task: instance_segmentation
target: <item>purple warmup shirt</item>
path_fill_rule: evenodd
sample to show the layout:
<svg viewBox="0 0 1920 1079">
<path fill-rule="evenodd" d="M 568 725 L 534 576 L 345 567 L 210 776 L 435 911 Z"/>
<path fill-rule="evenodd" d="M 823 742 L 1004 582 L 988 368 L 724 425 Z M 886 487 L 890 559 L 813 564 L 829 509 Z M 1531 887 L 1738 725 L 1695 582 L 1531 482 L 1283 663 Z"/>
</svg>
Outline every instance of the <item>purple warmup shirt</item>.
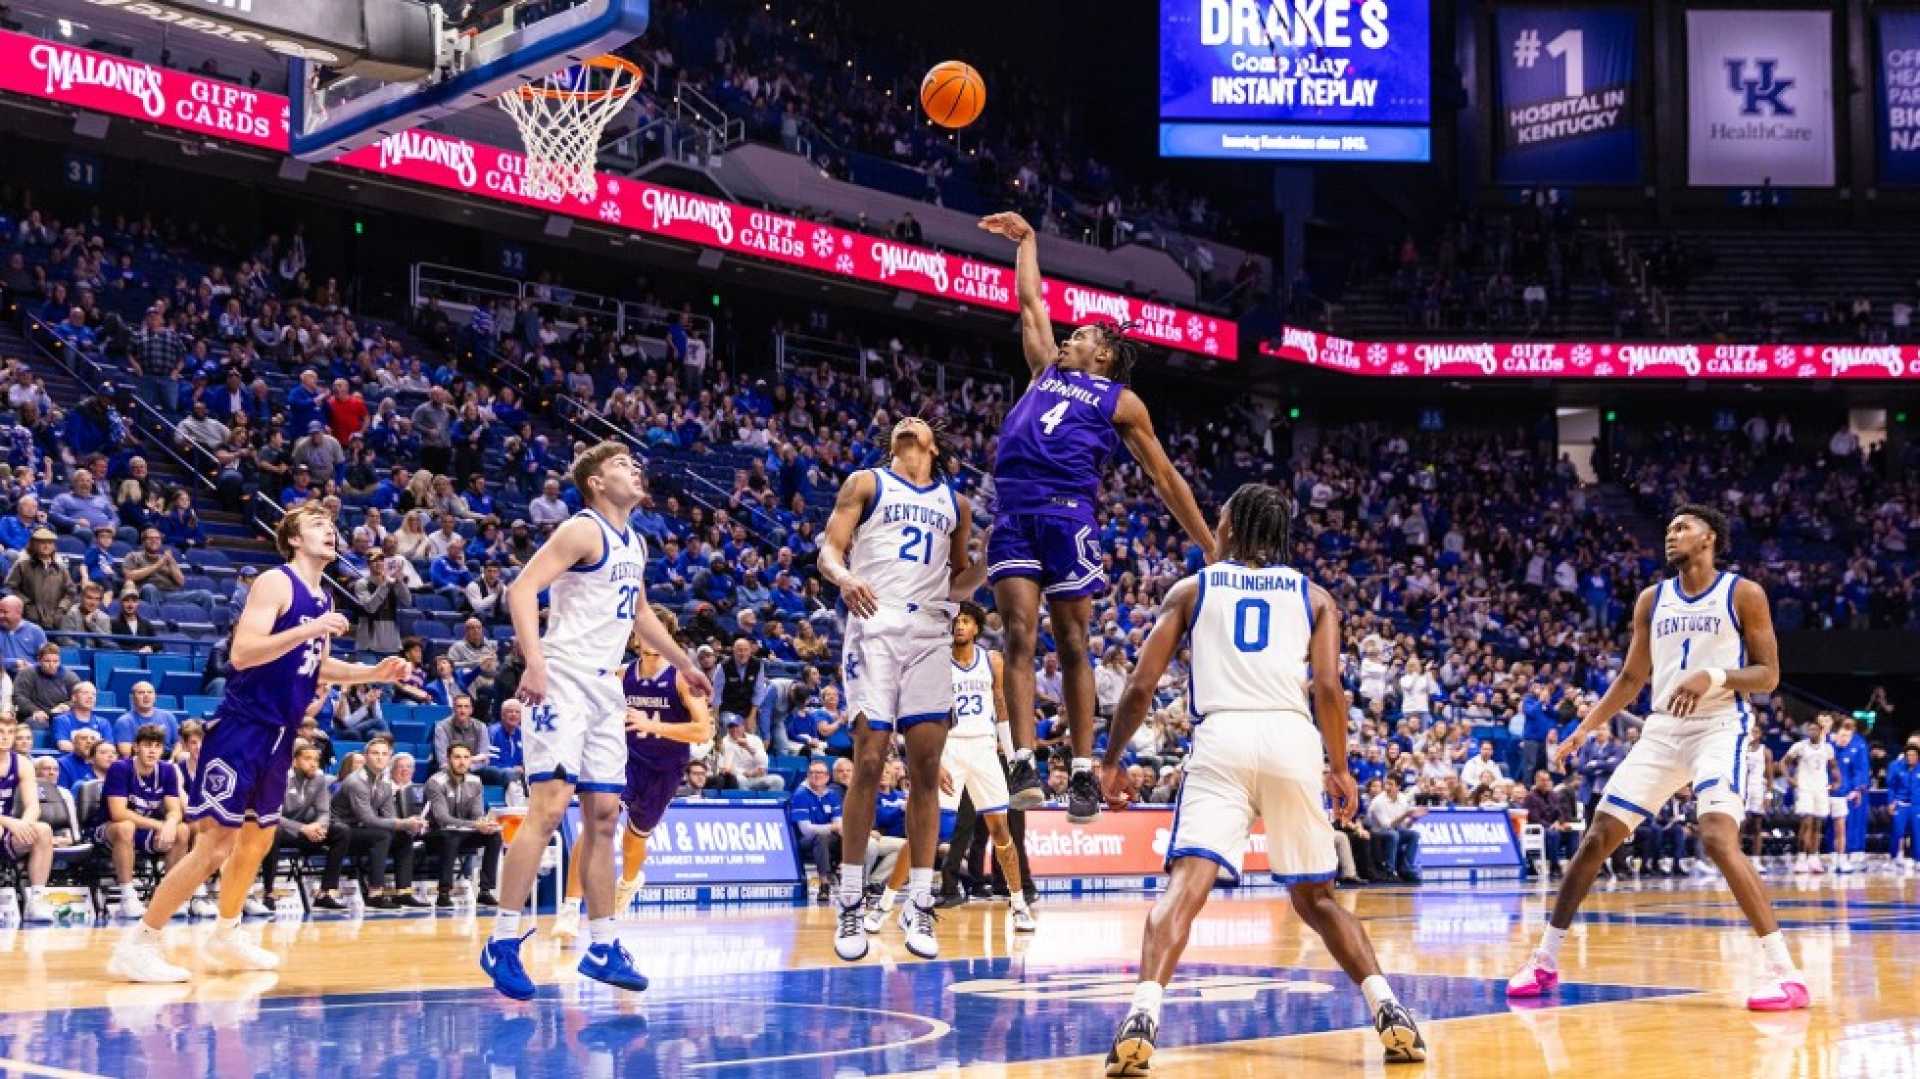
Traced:
<svg viewBox="0 0 1920 1079">
<path fill-rule="evenodd" d="M 1111 419 L 1123 387 L 1120 383 L 1084 372 L 1049 366 L 1035 379 L 1011 411 L 1002 429 L 994 471 L 996 515 L 1036 514 L 1082 518 L 1091 523 L 1099 498 L 1099 479 L 1122 444 Z"/>
<path fill-rule="evenodd" d="M 273 661 L 232 672 L 214 720 L 234 719 L 248 723 L 297 728 L 306 710 L 317 694 L 320 666 L 326 651 L 327 638 L 319 637 L 306 642 Z M 291 582 L 292 596 L 288 609 L 275 620 L 270 632 L 274 635 L 332 612 L 332 601 L 323 593 L 315 595 L 288 564 L 270 572 L 283 572 Z"/>
<path fill-rule="evenodd" d="M 643 678 L 638 672 L 638 663 L 631 663 L 622 674 L 623 690 L 628 707 L 641 711 L 659 723 L 687 723 L 691 719 L 676 687 L 676 669 L 671 665 L 665 665 L 651 678 Z M 655 736 L 645 736 L 629 731 L 627 737 L 629 770 L 639 767 L 677 772 L 691 759 L 691 747 L 686 743 Z"/>
</svg>

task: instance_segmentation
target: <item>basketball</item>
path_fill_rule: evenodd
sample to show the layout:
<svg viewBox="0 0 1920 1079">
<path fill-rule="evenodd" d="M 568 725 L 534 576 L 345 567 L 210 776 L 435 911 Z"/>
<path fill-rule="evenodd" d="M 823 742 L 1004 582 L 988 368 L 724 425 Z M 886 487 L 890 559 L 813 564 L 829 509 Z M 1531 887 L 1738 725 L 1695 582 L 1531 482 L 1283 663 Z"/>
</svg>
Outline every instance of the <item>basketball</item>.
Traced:
<svg viewBox="0 0 1920 1079">
<path fill-rule="evenodd" d="M 977 70 L 965 62 L 950 60 L 934 66 L 923 79 L 920 90 L 920 101 L 924 111 L 935 124 L 952 129 L 962 129 L 973 123 L 983 113 L 986 97 L 984 81 Z"/>
</svg>

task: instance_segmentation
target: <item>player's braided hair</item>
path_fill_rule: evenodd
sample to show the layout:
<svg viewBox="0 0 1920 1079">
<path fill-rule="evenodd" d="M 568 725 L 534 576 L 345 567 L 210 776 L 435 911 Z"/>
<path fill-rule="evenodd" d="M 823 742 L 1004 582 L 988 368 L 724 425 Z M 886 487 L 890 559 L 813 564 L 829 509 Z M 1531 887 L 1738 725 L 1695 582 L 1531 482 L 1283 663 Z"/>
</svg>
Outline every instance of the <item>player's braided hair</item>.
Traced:
<svg viewBox="0 0 1920 1079">
<path fill-rule="evenodd" d="M 1727 519 L 1721 511 L 1712 506 L 1699 503 L 1687 503 L 1676 508 L 1671 516 L 1693 516 L 1703 523 L 1715 534 L 1714 553 L 1717 558 L 1725 558 L 1731 551 L 1731 535 Z"/>
<path fill-rule="evenodd" d="M 1221 556 L 1253 566 L 1269 566 L 1283 563 L 1289 553 L 1291 542 L 1292 501 L 1285 492 L 1271 485 L 1247 482 L 1228 499 L 1227 510 L 1230 549 L 1221 551 Z"/>
<path fill-rule="evenodd" d="M 1126 335 L 1137 323 L 1130 321 L 1122 323 L 1105 322 L 1092 324 L 1100 339 L 1100 345 L 1111 352 L 1111 360 L 1107 375 L 1112 381 L 1127 384 L 1142 351 L 1141 346 Z"/>
</svg>

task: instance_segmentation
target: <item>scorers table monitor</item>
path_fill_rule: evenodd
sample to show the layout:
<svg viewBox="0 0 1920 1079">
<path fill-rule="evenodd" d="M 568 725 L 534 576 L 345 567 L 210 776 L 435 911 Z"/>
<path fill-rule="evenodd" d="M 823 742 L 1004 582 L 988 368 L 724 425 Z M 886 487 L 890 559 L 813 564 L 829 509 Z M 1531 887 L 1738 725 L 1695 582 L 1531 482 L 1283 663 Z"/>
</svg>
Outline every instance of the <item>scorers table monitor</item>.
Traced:
<svg viewBox="0 0 1920 1079">
<path fill-rule="evenodd" d="M 1425 162 L 1431 159 L 1431 88 L 1429 0 L 1160 0 L 1160 152 L 1163 157 L 1243 158 L 1268 160 Z"/>
</svg>

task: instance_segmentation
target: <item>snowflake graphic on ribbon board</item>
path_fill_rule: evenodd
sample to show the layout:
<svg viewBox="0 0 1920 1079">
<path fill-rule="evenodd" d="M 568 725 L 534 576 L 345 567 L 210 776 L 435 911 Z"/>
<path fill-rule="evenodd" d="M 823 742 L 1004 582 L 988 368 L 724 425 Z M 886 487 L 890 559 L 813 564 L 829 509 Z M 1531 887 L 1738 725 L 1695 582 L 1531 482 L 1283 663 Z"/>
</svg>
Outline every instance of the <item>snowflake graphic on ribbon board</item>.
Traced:
<svg viewBox="0 0 1920 1079">
<path fill-rule="evenodd" d="M 814 255 L 822 260 L 832 256 L 835 246 L 835 240 L 831 231 L 824 228 L 818 228 L 812 233 L 811 244 Z"/>
<path fill-rule="evenodd" d="M 1383 363 L 1388 359 L 1389 351 L 1385 345 L 1378 343 L 1368 345 L 1366 356 L 1369 361 L 1376 364 Z"/>
<path fill-rule="evenodd" d="M 618 204 L 614 202 L 608 201 L 601 204 L 598 211 L 598 215 L 603 221 L 616 222 L 621 220 L 622 212 Z"/>
<path fill-rule="evenodd" d="M 1574 366 L 1583 368 L 1589 366 L 1593 360 L 1593 351 L 1591 347 L 1585 344 L 1576 344 L 1571 351 L 1570 358 Z"/>
<path fill-rule="evenodd" d="M 834 265 L 836 272 L 851 275 L 854 271 L 854 261 L 850 255 L 842 253 L 835 260 Z"/>
<path fill-rule="evenodd" d="M 1199 340 L 1204 334 L 1203 321 L 1199 316 L 1194 315 L 1189 317 L 1186 323 L 1186 335 L 1189 340 Z"/>
<path fill-rule="evenodd" d="M 1798 351 L 1793 345 L 1779 345 L 1774 351 L 1774 362 L 1777 367 L 1784 369 L 1788 369 L 1794 366 L 1798 359 Z"/>
</svg>

